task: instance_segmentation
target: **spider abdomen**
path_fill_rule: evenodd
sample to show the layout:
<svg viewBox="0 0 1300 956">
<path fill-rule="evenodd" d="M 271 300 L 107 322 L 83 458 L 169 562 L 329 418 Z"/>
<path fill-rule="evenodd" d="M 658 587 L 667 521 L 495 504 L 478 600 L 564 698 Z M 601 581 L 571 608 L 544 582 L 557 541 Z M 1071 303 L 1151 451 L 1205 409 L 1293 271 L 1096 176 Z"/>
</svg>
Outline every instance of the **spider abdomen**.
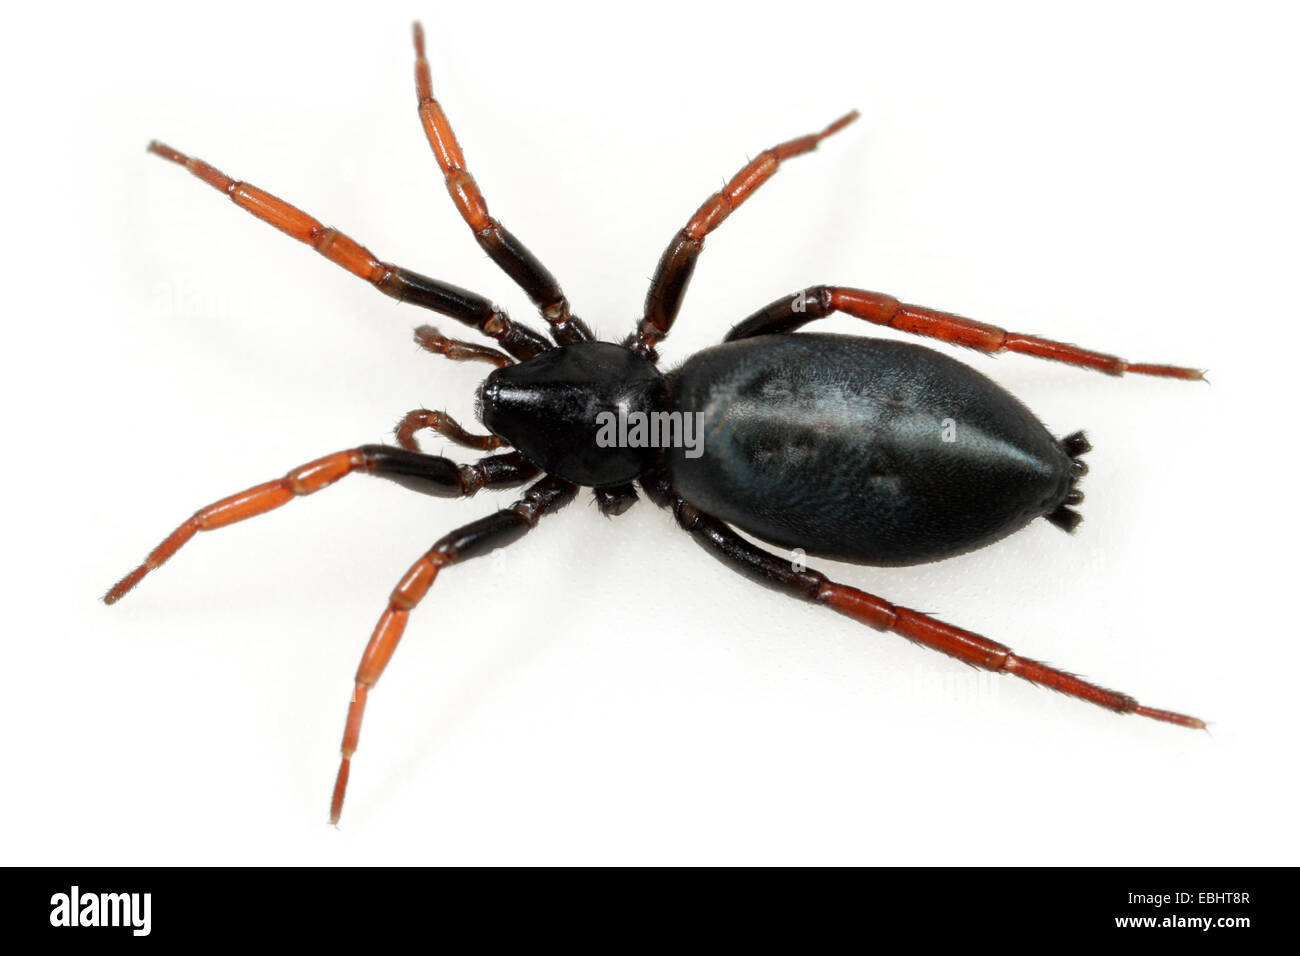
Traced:
<svg viewBox="0 0 1300 956">
<path fill-rule="evenodd" d="M 873 565 L 908 565 L 941 559 L 989 544 L 1064 505 L 1078 470 L 1069 453 L 1021 402 L 988 378 L 960 362 L 918 345 L 840 335 L 799 333 L 760 336 L 719 345 L 696 354 L 668 379 L 675 409 L 698 415 L 703 452 L 692 458 L 679 448 L 668 449 L 666 460 L 675 491 L 699 509 L 769 542 L 831 558 Z"/>
</svg>

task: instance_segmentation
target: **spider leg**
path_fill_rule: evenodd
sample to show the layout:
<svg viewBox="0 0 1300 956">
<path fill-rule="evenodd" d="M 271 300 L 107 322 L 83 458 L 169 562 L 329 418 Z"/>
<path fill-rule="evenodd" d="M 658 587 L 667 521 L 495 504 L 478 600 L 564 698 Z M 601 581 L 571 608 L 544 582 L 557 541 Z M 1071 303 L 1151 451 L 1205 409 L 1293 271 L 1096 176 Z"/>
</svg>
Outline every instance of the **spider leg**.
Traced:
<svg viewBox="0 0 1300 956">
<path fill-rule="evenodd" d="M 1101 687 L 1037 661 L 1018 656 L 1009 648 L 981 636 L 849 586 L 834 582 L 812 569 L 796 570 L 791 563 L 747 541 L 722 522 L 706 514 L 669 492 L 669 498 L 679 525 L 712 554 L 758 583 L 832 609 L 880 631 L 889 631 L 983 669 L 999 673 L 1007 673 L 1120 713 L 1132 713 L 1190 728 L 1204 729 L 1204 722 L 1194 717 L 1144 706 L 1130 696 Z"/>
<path fill-rule="evenodd" d="M 422 600 L 442 568 L 513 543 L 534 527 L 541 516 L 557 511 L 572 501 L 577 492 L 577 485 L 548 475 L 530 487 L 521 499 L 506 509 L 484 517 L 444 536 L 408 570 L 393 591 L 364 652 L 355 680 L 355 689 L 349 706 L 342 746 L 342 757 L 331 802 L 330 823 L 337 823 L 341 813 L 353 755 L 357 748 L 362 719 L 368 693 L 376 684 L 392 656 L 403 633 L 411 610 Z"/>
<path fill-rule="evenodd" d="M 416 342 L 423 349 L 434 354 L 442 355 L 454 361 L 485 361 L 499 368 L 514 364 L 510 357 L 492 348 L 445 337 L 434 327 L 427 325 L 422 325 L 415 330 L 414 337 Z"/>
<path fill-rule="evenodd" d="M 594 336 L 582 320 L 571 314 L 570 305 L 555 278 L 537 258 L 497 220 L 489 215 L 486 201 L 466 165 L 464 155 L 449 121 L 438 101 L 433 97 L 430 67 L 425 55 L 424 36 L 421 24 L 417 22 L 412 26 L 416 57 L 416 83 L 419 116 L 429 143 L 444 176 L 447 188 L 457 209 L 471 229 L 477 242 L 497 265 L 524 290 L 550 325 L 553 338 L 560 345 L 592 340 Z"/>
<path fill-rule="evenodd" d="M 420 448 L 414 437 L 415 433 L 424 429 L 434 430 L 450 440 L 461 446 L 478 450 L 489 451 L 503 447 L 507 443 L 495 435 L 476 435 L 468 432 L 447 413 L 422 409 L 418 409 L 408 413 L 394 431 L 399 445 L 411 451 L 420 452 Z"/>
<path fill-rule="evenodd" d="M 737 173 L 721 190 L 708 198 L 666 248 L 656 268 L 646 299 L 644 316 L 628 344 L 642 355 L 653 357 L 655 345 L 667 336 L 677 316 L 705 238 L 777 171 L 784 160 L 812 151 L 820 142 L 857 119 L 858 113 L 853 110 L 818 133 L 804 136 L 783 143 L 762 152 Z"/>
<path fill-rule="evenodd" d="M 256 486 L 204 507 L 184 522 L 148 555 L 144 562 L 110 588 L 103 599 L 106 604 L 114 604 L 139 583 L 146 574 L 162 565 L 198 532 L 215 529 L 266 513 L 287 503 L 297 496 L 311 494 L 358 470 L 387 479 L 417 491 L 441 497 L 467 497 L 484 488 L 502 488 L 520 485 L 536 476 L 540 470 L 516 453 L 487 457 L 471 465 L 460 465 L 448 459 L 381 445 L 368 445 L 330 455 L 291 470 L 284 477 Z"/>
<path fill-rule="evenodd" d="M 1203 379 L 1203 373 L 1195 369 L 1158 364 L 1132 364 L 1118 357 L 1042 338 L 1016 333 L 956 315 L 905 303 L 887 295 L 855 289 L 829 286 L 815 286 L 775 301 L 732 328 L 723 340 L 730 341 L 766 334 L 791 332 L 814 320 L 839 312 L 877 324 L 914 334 L 927 336 L 990 353 L 1016 352 L 1098 370 L 1117 376 L 1127 373 L 1195 380 Z"/>
<path fill-rule="evenodd" d="M 430 278 L 379 260 L 367 249 L 349 237 L 321 223 L 304 211 L 248 183 L 234 180 L 202 160 L 190 157 L 155 140 L 149 144 L 149 151 L 178 164 L 212 187 L 227 194 L 235 204 L 295 239 L 311 246 L 329 260 L 370 283 L 390 297 L 443 314 L 472 327 L 498 341 L 505 350 L 522 361 L 552 347 L 543 337 L 525 326 L 517 324 L 485 298 L 456 286 Z"/>
</svg>

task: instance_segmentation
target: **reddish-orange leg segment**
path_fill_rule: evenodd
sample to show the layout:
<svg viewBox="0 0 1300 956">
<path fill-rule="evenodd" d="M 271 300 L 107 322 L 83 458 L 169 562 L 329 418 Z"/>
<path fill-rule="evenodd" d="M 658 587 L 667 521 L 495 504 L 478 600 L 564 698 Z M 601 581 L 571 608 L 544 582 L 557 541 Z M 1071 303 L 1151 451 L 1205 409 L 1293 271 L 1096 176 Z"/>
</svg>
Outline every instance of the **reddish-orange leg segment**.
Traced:
<svg viewBox="0 0 1300 956">
<path fill-rule="evenodd" d="M 553 337 L 560 345 L 593 340 L 593 335 L 583 322 L 571 314 L 570 306 L 556 279 L 524 245 L 489 214 L 486 202 L 477 184 L 467 168 L 463 152 L 449 121 L 439 102 L 433 97 L 430 67 L 426 57 L 422 26 L 417 22 L 412 26 L 416 57 L 415 76 L 420 120 L 455 206 L 470 228 L 479 244 L 494 262 L 524 290 L 550 325 Z"/>
<path fill-rule="evenodd" d="M 441 313 L 466 324 L 495 339 L 516 358 L 526 359 L 548 349 L 550 344 L 534 331 L 514 322 L 488 300 L 474 293 L 379 260 L 366 248 L 335 229 L 325 226 L 306 212 L 248 183 L 234 180 L 202 160 L 190 157 L 155 140 L 149 144 L 149 151 L 184 167 L 199 179 L 229 196 L 236 205 L 291 237 L 312 247 L 326 258 L 373 285 L 390 297 Z"/>
<path fill-rule="evenodd" d="M 465 430 L 458 422 L 445 412 L 418 409 L 408 413 L 394 431 L 399 445 L 409 450 L 419 452 L 420 448 L 414 437 L 417 432 L 426 429 L 434 430 L 451 441 L 464 447 L 485 451 L 490 451 L 506 446 L 506 442 L 494 435 L 476 435 Z"/>
<path fill-rule="evenodd" d="M 212 530 L 266 513 L 284 505 L 296 497 L 317 492 L 358 469 L 388 479 L 415 490 L 442 497 L 467 497 L 486 487 L 500 488 L 517 486 L 535 477 L 539 469 L 515 453 L 483 459 L 472 465 L 460 465 L 448 459 L 380 445 L 369 445 L 332 454 L 289 471 L 283 478 L 264 483 L 200 509 L 176 529 L 146 557 L 145 561 L 115 584 L 102 599 L 109 605 L 116 603 L 149 573 L 162 565 L 198 532 Z"/>
<path fill-rule="evenodd" d="M 722 522 L 702 512 L 680 498 L 674 497 L 674 510 L 679 524 L 716 557 L 762 584 L 833 609 L 875 629 L 889 631 L 983 669 L 1013 675 L 1120 713 L 1131 713 L 1191 728 L 1204 729 L 1205 723 L 1198 718 L 1145 706 L 1125 694 L 1111 691 L 1031 659 L 1019 657 L 1004 645 L 847 585 L 835 583 L 812 569 L 796 569 L 791 563 L 750 543 Z"/>
<path fill-rule="evenodd" d="M 484 361 L 501 368 L 513 364 L 513 360 L 508 356 L 494 349 L 460 340 L 446 338 L 434 326 L 422 325 L 415 330 L 414 338 L 421 348 L 434 354 L 442 355 L 453 361 Z"/>
<path fill-rule="evenodd" d="M 703 248 L 704 239 L 776 172 L 784 160 L 812 151 L 820 141 L 834 134 L 858 118 L 858 111 L 852 111 L 834 122 L 819 133 L 807 135 L 783 143 L 762 152 L 737 173 L 721 190 L 708 198 L 668 246 L 661 257 L 652 280 L 645 304 L 645 314 L 629 344 L 643 355 L 652 356 L 656 344 L 668 334 L 678 314 L 697 259 Z"/>
<path fill-rule="evenodd" d="M 1196 729 L 1205 729 L 1205 723 L 1198 718 L 1141 705 L 1130 696 L 1104 688 L 1034 660 L 1017 656 L 1007 647 L 979 635 L 910 609 L 894 605 L 883 599 L 850 586 L 836 583 L 823 578 L 815 594 L 816 601 L 877 630 L 892 632 L 985 670 L 1009 674 L 1120 713 L 1132 713 Z"/>
<path fill-rule="evenodd" d="M 531 486 L 521 499 L 508 508 L 467 525 L 443 537 L 409 569 L 395 588 L 364 652 L 355 680 L 355 688 L 348 712 L 342 744 L 342 757 L 331 802 L 330 822 L 335 825 L 340 817 L 350 771 L 350 762 L 357 748 L 367 695 L 376 684 L 394 653 L 406 626 L 411 611 L 424 597 L 442 568 L 486 553 L 516 541 L 535 526 L 540 517 L 557 511 L 574 499 L 578 486 L 549 475 Z"/>
<path fill-rule="evenodd" d="M 727 342 L 759 335 L 791 332 L 814 320 L 839 312 L 904 332 L 926 336 L 991 353 L 1016 352 L 1098 370 L 1113 375 L 1142 374 L 1200 381 L 1204 376 L 1200 370 L 1159 364 L 1132 364 L 1118 357 L 1046 339 L 1011 332 L 957 315 L 901 302 L 890 296 L 863 290 L 829 286 L 815 286 L 775 301 L 732 328 L 724 338 Z"/>
</svg>

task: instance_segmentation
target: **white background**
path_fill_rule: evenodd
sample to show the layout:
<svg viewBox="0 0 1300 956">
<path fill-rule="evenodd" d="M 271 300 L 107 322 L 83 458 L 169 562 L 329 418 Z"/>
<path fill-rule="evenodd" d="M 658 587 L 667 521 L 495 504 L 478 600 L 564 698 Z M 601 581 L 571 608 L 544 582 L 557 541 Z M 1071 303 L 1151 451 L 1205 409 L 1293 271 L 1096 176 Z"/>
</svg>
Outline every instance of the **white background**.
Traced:
<svg viewBox="0 0 1300 956">
<path fill-rule="evenodd" d="M 1036 5 L 708 4 L 696 1 L 621 8 L 596 3 L 245 6 L 130 5 L 20 14 L 5 30 L 4 405 L 6 412 L 2 861 L 40 864 L 215 863 L 1295 863 L 1295 541 L 1296 179 L 1294 29 L 1278 5 L 1096 4 L 1050 12 Z M 420 609 L 370 706 L 341 828 L 324 823 L 353 670 L 392 584 L 440 534 L 512 500 L 437 501 L 359 476 L 261 519 L 197 539 L 115 608 L 96 599 L 194 508 L 335 450 L 384 439 L 404 411 L 426 405 L 471 420 L 473 390 L 487 369 L 420 354 L 409 329 L 427 320 L 456 335 L 455 323 L 394 303 L 143 150 L 155 136 L 292 201 L 394 262 L 486 293 L 529 322 L 528 300 L 481 253 L 448 200 L 416 118 L 408 21 L 424 18 L 436 87 L 494 212 L 556 272 L 578 311 L 607 339 L 631 329 L 659 252 L 704 197 L 766 145 L 814 130 L 854 106 L 863 119 L 781 173 L 710 239 L 664 359 L 674 364 L 774 297 L 819 281 L 858 286 L 1142 360 L 1208 367 L 1213 385 L 1107 377 L 1021 357 L 961 356 L 1020 395 L 1058 435 L 1085 426 L 1093 442 L 1084 524 L 1072 538 L 1042 522 L 983 552 L 912 570 L 817 565 L 841 578 L 1162 706 L 1212 719 L 1210 734 L 1115 715 L 1013 680 L 987 678 L 939 655 L 757 587 L 718 565 L 650 504 L 606 522 L 585 496 L 507 552 L 446 571 Z"/>
</svg>

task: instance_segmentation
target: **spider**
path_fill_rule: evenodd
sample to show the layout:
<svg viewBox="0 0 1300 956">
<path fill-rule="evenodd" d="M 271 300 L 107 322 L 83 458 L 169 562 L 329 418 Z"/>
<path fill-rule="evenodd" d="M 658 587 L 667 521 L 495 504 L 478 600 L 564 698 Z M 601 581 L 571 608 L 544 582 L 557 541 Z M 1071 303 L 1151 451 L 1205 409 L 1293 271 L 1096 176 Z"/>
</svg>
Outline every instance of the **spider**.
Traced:
<svg viewBox="0 0 1300 956">
<path fill-rule="evenodd" d="M 588 486 L 605 516 L 623 515 L 638 499 L 637 484 L 706 550 L 758 583 L 831 609 L 878 630 L 890 631 L 983 669 L 1017 676 L 1100 706 L 1191 728 L 1206 726 L 1197 718 L 1151 707 L 1029 658 L 987 638 L 839 582 L 753 543 L 734 530 L 803 553 L 868 565 L 908 565 L 938 560 L 989 545 L 1040 517 L 1073 532 L 1089 443 L 1080 431 L 1058 441 L 1012 394 L 960 362 L 918 344 L 796 331 L 833 313 L 990 353 L 1016 352 L 1104 372 L 1199 380 L 1201 371 L 1168 365 L 1131 364 L 1117 357 L 1005 329 L 856 288 L 818 285 L 777 300 L 730 329 L 722 343 L 698 353 L 670 373 L 659 371 L 656 347 L 672 329 L 706 238 L 788 160 L 809 152 L 858 118 L 852 111 L 821 130 L 760 152 L 694 213 L 661 255 L 637 328 L 620 344 L 597 341 L 542 263 L 489 212 L 446 115 L 434 94 L 421 25 L 413 26 L 418 114 L 455 206 L 488 256 L 525 291 L 547 323 L 548 339 L 472 292 L 382 261 L 359 243 L 283 200 L 155 140 L 147 147 L 230 197 L 234 203 L 394 298 L 455 319 L 496 342 L 497 348 L 448 338 L 427 324 L 414 332 L 420 347 L 455 361 L 479 361 L 495 366 L 478 391 L 478 415 L 488 434 L 472 433 L 442 411 L 410 411 L 396 429 L 397 446 L 365 445 L 326 456 L 196 511 L 103 597 L 113 605 L 195 536 L 272 510 L 360 471 L 433 496 L 456 498 L 528 484 L 519 501 L 441 537 L 397 583 L 363 653 L 348 711 L 330 810 L 331 824 L 340 817 L 366 702 L 399 643 L 410 615 L 445 568 L 514 542 Z M 467 465 L 422 452 L 414 436 L 427 428 L 462 446 L 491 453 Z"/>
</svg>

